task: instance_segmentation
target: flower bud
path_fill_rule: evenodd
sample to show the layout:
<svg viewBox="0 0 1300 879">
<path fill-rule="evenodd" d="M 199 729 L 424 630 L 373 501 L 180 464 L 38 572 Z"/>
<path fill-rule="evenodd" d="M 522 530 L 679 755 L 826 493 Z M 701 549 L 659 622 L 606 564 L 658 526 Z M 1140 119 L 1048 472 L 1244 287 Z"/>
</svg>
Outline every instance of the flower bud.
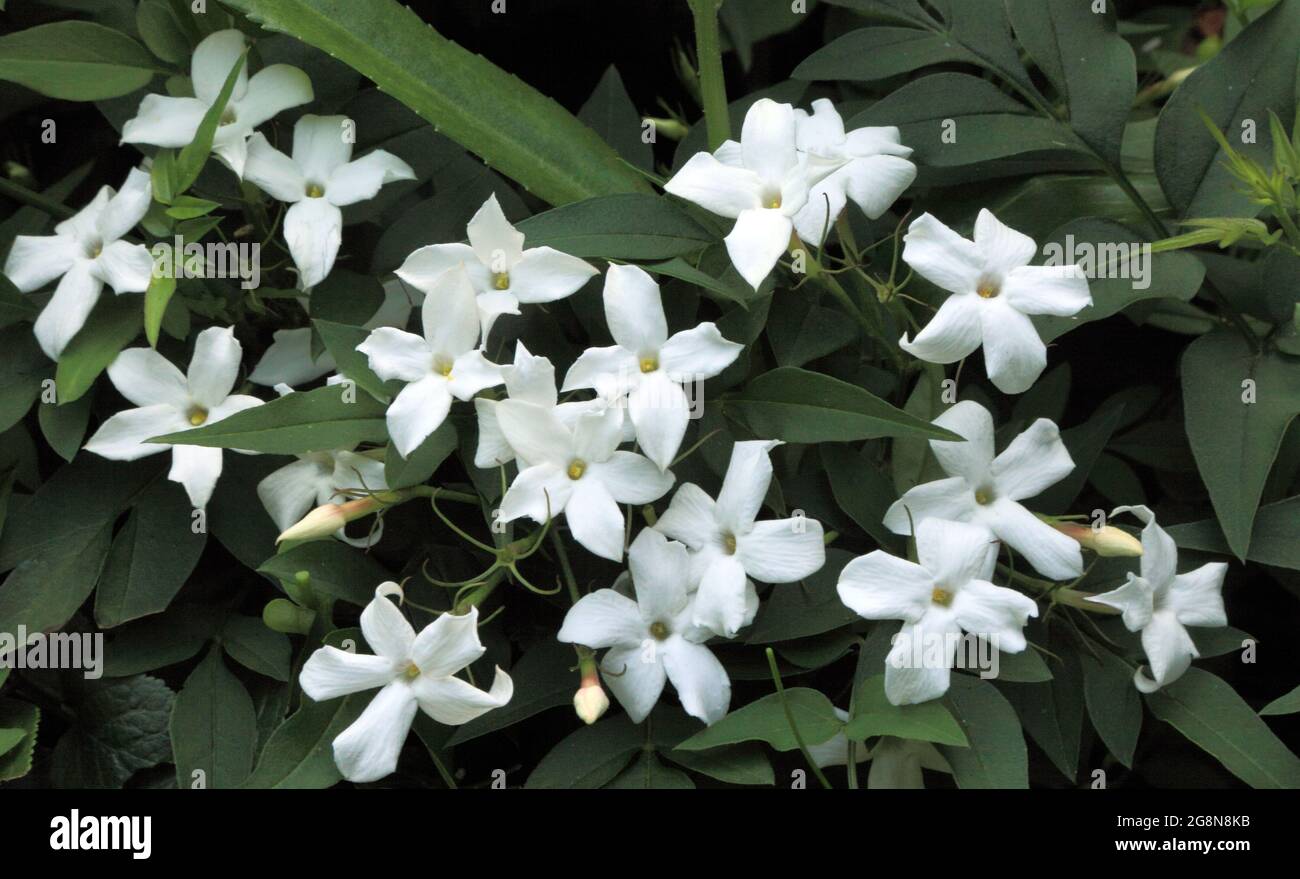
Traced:
<svg viewBox="0 0 1300 879">
<path fill-rule="evenodd" d="M 1134 557 L 1141 556 L 1143 552 L 1142 546 L 1138 539 L 1123 530 L 1113 526 L 1106 526 L 1099 528 L 1067 522 L 1055 522 L 1053 527 L 1076 541 L 1084 548 L 1092 550 L 1102 557 Z"/>
<path fill-rule="evenodd" d="M 367 496 L 339 504 L 328 503 L 313 509 L 301 520 L 280 534 L 276 542 L 318 539 L 330 536 L 350 522 L 370 514 L 382 508 L 384 504 L 375 496 Z"/>
<path fill-rule="evenodd" d="M 602 716 L 610 705 L 608 698 L 598 681 L 584 679 L 582 686 L 575 694 L 573 702 L 577 715 L 588 725 L 592 724 Z"/>
</svg>

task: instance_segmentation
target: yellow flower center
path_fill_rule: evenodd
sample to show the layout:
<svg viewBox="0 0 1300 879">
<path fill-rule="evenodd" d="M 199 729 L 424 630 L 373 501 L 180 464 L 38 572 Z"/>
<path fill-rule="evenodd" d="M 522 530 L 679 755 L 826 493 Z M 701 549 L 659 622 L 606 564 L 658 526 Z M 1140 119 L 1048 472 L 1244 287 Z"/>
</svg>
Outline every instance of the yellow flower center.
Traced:
<svg viewBox="0 0 1300 879">
<path fill-rule="evenodd" d="M 990 280 L 982 280 L 977 287 L 977 293 L 980 297 L 988 299 L 997 297 L 1001 291 L 996 281 Z"/>
<path fill-rule="evenodd" d="M 188 420 L 191 425 L 196 427 L 205 423 L 208 417 L 208 411 L 200 407 L 195 406 L 188 414 Z"/>
<path fill-rule="evenodd" d="M 659 363 L 657 357 L 652 356 L 648 356 L 640 359 L 639 367 L 642 373 L 650 373 L 656 371 L 659 367 Z"/>
<path fill-rule="evenodd" d="M 567 475 L 572 480 L 578 480 L 584 475 L 586 467 L 586 463 L 580 459 L 573 459 L 570 463 L 567 469 Z"/>
<path fill-rule="evenodd" d="M 422 672 L 414 662 L 409 662 L 403 672 L 404 676 L 409 680 L 412 680 L 418 677 Z"/>
<path fill-rule="evenodd" d="M 953 593 L 940 587 L 934 587 L 931 598 L 934 604 L 944 607 L 949 607 L 953 599 Z"/>
<path fill-rule="evenodd" d="M 722 536 L 722 541 L 725 552 L 729 555 L 734 555 L 737 548 L 737 541 L 735 535 L 729 532 L 725 532 Z"/>
<path fill-rule="evenodd" d="M 649 631 L 652 637 L 660 641 L 664 640 L 668 637 L 669 633 L 668 627 L 662 622 L 657 621 L 650 625 Z"/>
<path fill-rule="evenodd" d="M 988 505 L 993 499 L 993 495 L 991 490 L 986 488 L 980 488 L 975 491 L 974 498 L 977 504 L 982 505 Z"/>
<path fill-rule="evenodd" d="M 510 286 L 510 277 L 508 272 L 498 272 L 493 275 L 493 284 L 496 290 L 507 290 Z"/>
<path fill-rule="evenodd" d="M 781 196 L 778 194 L 770 199 L 765 206 L 770 209 L 779 209 L 782 204 Z"/>
<path fill-rule="evenodd" d="M 311 183 L 306 186 L 306 195 L 310 198 L 321 198 L 324 194 L 324 188 L 319 184 Z"/>
<path fill-rule="evenodd" d="M 232 108 L 227 107 L 223 112 L 220 118 L 219 123 L 220 126 L 226 126 L 232 124 L 236 121 L 236 114 Z"/>
</svg>

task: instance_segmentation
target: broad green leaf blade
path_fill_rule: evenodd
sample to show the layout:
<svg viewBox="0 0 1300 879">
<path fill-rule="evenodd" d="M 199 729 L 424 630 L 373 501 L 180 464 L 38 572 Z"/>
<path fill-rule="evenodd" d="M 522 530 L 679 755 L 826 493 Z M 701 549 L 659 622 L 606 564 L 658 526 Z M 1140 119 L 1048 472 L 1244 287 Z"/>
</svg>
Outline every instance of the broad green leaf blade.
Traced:
<svg viewBox="0 0 1300 879">
<path fill-rule="evenodd" d="M 612 64 L 604 73 L 590 96 L 578 113 L 578 118 L 603 138 L 625 160 L 636 167 L 646 171 L 653 171 L 653 151 L 651 145 L 642 138 L 643 124 L 642 119 L 626 90 L 616 67 Z"/>
<path fill-rule="evenodd" d="M 488 712 L 457 728 L 445 744 L 454 746 L 517 723 L 548 709 L 571 704 L 578 678 L 572 667 L 576 661 L 572 646 L 553 640 L 546 640 L 528 650 L 508 671 L 515 685 L 515 695 L 507 705 Z"/>
<path fill-rule="evenodd" d="M 202 119 L 191 142 L 182 148 L 176 158 L 174 187 L 171 201 L 176 201 L 180 194 L 189 189 L 197 179 L 211 151 L 214 138 L 222 117 L 247 58 L 246 49 L 229 71 L 216 100 L 210 105 Z"/>
<path fill-rule="evenodd" d="M 645 733 L 641 726 L 632 724 L 625 714 L 604 719 L 593 725 L 581 727 L 559 742 L 535 767 L 525 783 L 525 788 L 544 789 L 588 789 L 599 788 L 616 778 L 628 764 L 634 754 L 645 745 Z"/>
<path fill-rule="evenodd" d="M 1064 653 L 1061 663 L 1053 663 L 1053 680 L 1039 683 L 1018 683 L 1000 682 L 998 688 L 1016 710 L 1024 729 L 1044 751 L 1059 770 L 1072 782 L 1076 780 L 1080 755 L 1084 701 L 1082 674 L 1075 653 Z"/>
<path fill-rule="evenodd" d="M 1143 714 L 1138 692 L 1132 683 L 1133 669 L 1115 654 L 1099 646 L 1095 650 L 1096 656 L 1086 652 L 1080 654 L 1084 680 L 1084 693 L 1088 714 L 1094 727 L 1112 754 L 1125 766 L 1131 768 L 1142 724 Z"/>
<path fill-rule="evenodd" d="M 663 763 L 653 754 L 643 751 L 634 762 L 605 786 L 608 789 L 625 789 L 642 790 L 665 789 L 695 789 L 695 784 L 687 775 L 679 770 Z"/>
<path fill-rule="evenodd" d="M 240 412 L 214 424 L 190 430 L 153 438 L 151 442 L 238 449 L 273 454 L 293 454 L 353 447 L 364 442 L 385 442 L 388 438 L 384 420 L 384 405 L 346 385 L 336 385 L 305 392 L 298 392 Z"/>
<path fill-rule="evenodd" d="M 58 402 L 69 403 L 80 398 L 114 359 L 140 332 L 142 320 L 141 299 L 132 293 L 119 296 L 111 295 L 102 296 L 80 331 L 76 334 L 62 353 L 57 368 L 55 378 Z"/>
<path fill-rule="evenodd" d="M 1286 747 L 1228 684 L 1213 674 L 1192 666 L 1178 681 L 1146 697 L 1147 703 L 1156 717 L 1172 725 L 1191 741 L 1217 759 L 1236 776 L 1255 788 L 1291 789 L 1300 788 L 1300 759 Z"/>
<path fill-rule="evenodd" d="M 40 710 L 34 705 L 13 699 L 0 699 L 0 726 L 7 730 L 20 729 L 25 733 L 17 744 L 12 745 L 0 754 L 0 782 L 9 781 L 22 777 L 30 771 L 40 717 Z"/>
<path fill-rule="evenodd" d="M 429 479 L 446 458 L 458 448 L 458 434 L 451 421 L 445 421 L 411 453 L 410 458 L 403 458 L 394 444 L 390 444 L 385 456 L 385 480 L 389 489 L 399 489 L 424 483 Z"/>
<path fill-rule="evenodd" d="M 232 614 L 226 621 L 221 630 L 221 643 L 228 655 L 246 668 L 279 681 L 289 682 L 291 672 L 292 646 L 287 636 L 268 628 L 260 618 Z"/>
<path fill-rule="evenodd" d="M 1300 410 L 1300 360 L 1273 353 L 1253 354 L 1244 340 L 1229 328 L 1220 328 L 1193 341 L 1182 358 L 1182 384 L 1187 435 L 1199 470 L 1232 553 L 1242 560 L 1246 559 L 1254 521 L 1264 485 L 1288 427 Z"/>
<path fill-rule="evenodd" d="M 42 381 L 50 375 L 52 365 L 41 350 L 30 327 L 25 324 L 17 324 L 0 330 L 0 368 L 5 378 L 0 387 L 0 431 L 6 430 L 24 418 L 34 402 L 41 396 Z"/>
<path fill-rule="evenodd" d="M 381 402 L 387 403 L 400 387 L 400 382 L 385 383 L 369 368 L 367 356 L 355 350 L 369 335 L 370 331 L 358 326 L 351 326 L 317 318 L 312 323 L 331 357 L 335 360 L 339 373 L 355 382 L 359 387 Z"/>
<path fill-rule="evenodd" d="M 1259 714 L 1264 716 L 1281 715 L 1300 713 L 1300 686 L 1298 686 L 1288 693 L 1274 700 L 1260 710 Z"/>
<path fill-rule="evenodd" d="M 156 347 L 164 316 L 177 287 L 176 278 L 168 275 L 155 272 L 145 292 L 144 309 L 144 327 L 147 340 L 152 347 Z"/>
<path fill-rule="evenodd" d="M 680 751 L 698 751 L 746 741 L 762 741 L 781 751 L 789 751 L 798 747 L 781 701 L 781 694 L 773 693 L 732 712 L 711 726 L 697 733 L 677 746 Z M 787 688 L 784 695 L 805 745 L 822 744 L 844 729 L 827 697 L 818 691 L 806 688 Z"/>
<path fill-rule="evenodd" d="M 852 714 L 843 731 L 849 739 L 860 742 L 872 737 L 885 735 L 966 748 L 969 743 L 959 724 L 941 700 L 912 705 L 896 706 L 887 701 L 884 686 L 884 674 L 879 674 L 863 680 L 857 689 Z"/>
<path fill-rule="evenodd" d="M 281 579 L 291 579 L 300 571 L 307 571 L 311 578 L 312 589 L 361 607 L 374 598 L 374 590 L 381 583 L 392 578 L 387 570 L 369 554 L 333 539 L 300 544 L 269 558 L 258 568 L 258 572 Z"/>
<path fill-rule="evenodd" d="M 86 437 L 94 394 L 85 394 L 78 401 L 62 406 L 55 402 L 41 404 L 38 409 L 38 419 L 42 434 L 53 450 L 66 461 L 71 461 L 80 449 Z"/>
<path fill-rule="evenodd" d="M 168 737 L 168 722 L 173 706 L 173 693 L 162 680 L 149 676 L 141 675 L 122 679 L 77 682 L 74 688 L 75 725 L 59 739 L 51 759 L 50 773 L 54 786 L 70 788 L 120 788 L 137 771 L 153 767 L 173 759 Z"/>
<path fill-rule="evenodd" d="M 968 748 L 940 745 L 940 750 L 951 766 L 958 788 L 1012 788 L 1023 789 L 1028 787 L 1027 751 L 1019 719 L 1012 707 L 992 684 L 969 675 L 953 674 L 951 688 L 943 700 L 957 719 L 970 744 Z"/>
<path fill-rule="evenodd" d="M 828 632 L 856 621 L 858 616 L 843 604 L 836 590 L 839 574 L 853 556 L 847 550 L 829 547 L 826 554 L 826 563 L 822 568 L 799 583 L 784 584 L 774 587 L 762 603 L 747 640 L 750 644 L 763 644 L 788 641 Z"/>
<path fill-rule="evenodd" d="M 148 84 L 155 74 L 162 71 L 148 52 L 129 36 L 98 24 L 82 21 L 62 21 L 43 25 L 0 37 L 0 79 L 21 84 L 49 97 L 77 101 L 94 101 L 126 95 Z"/>
<path fill-rule="evenodd" d="M 447 39 L 395 0 L 373 0 L 362 5 L 351 0 L 232 0 L 227 4 L 270 30 L 287 33 L 334 56 L 367 77 L 447 135 L 545 201 L 556 205 L 619 192 L 647 192 L 650 186 L 590 129 L 549 98 L 477 55 Z"/>
<path fill-rule="evenodd" d="M 902 411 L 864 389 L 830 376 L 793 367 L 780 367 L 753 380 L 736 396 L 725 399 L 722 405 L 746 422 L 756 436 L 800 443 L 848 441 L 886 437 L 908 437 L 960 441 L 960 437 Z"/>
<path fill-rule="evenodd" d="M 836 504 L 884 549 L 898 548 L 903 541 L 882 525 L 885 513 L 898 496 L 890 480 L 864 455 L 845 444 L 826 444 L 819 447 L 822 464 L 828 477 Z"/>
<path fill-rule="evenodd" d="M 253 702 L 240 680 L 225 667 L 220 647 L 214 646 L 203 661 L 191 673 L 174 702 L 170 724 L 170 735 L 175 759 L 178 788 L 221 789 L 237 787 L 246 779 L 252 769 L 257 741 L 256 718 Z"/>
<path fill-rule="evenodd" d="M 703 751 L 670 750 L 663 752 L 663 756 L 683 767 L 729 784 L 772 786 L 775 780 L 771 763 L 763 749 L 755 744 L 740 744 Z"/>
<path fill-rule="evenodd" d="M 714 237 L 668 198 L 642 194 L 622 194 L 590 199 L 550 210 L 520 222 L 517 227 L 525 236 L 525 247 L 549 246 L 578 257 L 629 260 L 665 260 L 699 251 L 714 241 Z"/>
<path fill-rule="evenodd" d="M 1300 495 L 1260 507 L 1255 517 L 1246 555 L 1248 561 L 1300 571 L 1300 540 L 1296 540 L 1296 524 L 1300 519 Z M 1218 521 L 1208 519 L 1197 522 L 1171 526 L 1166 529 L 1180 548 L 1227 554 L 1231 552 Z"/>
<path fill-rule="evenodd" d="M 358 694 L 318 703 L 304 697 L 300 709 L 278 726 L 267 741 L 254 770 L 243 782 L 242 787 L 260 789 L 326 789 L 341 780 L 332 752 L 332 742 L 340 733 L 354 722 L 369 702 L 369 694 Z"/>
<path fill-rule="evenodd" d="M 910 72 L 929 65 L 950 62 L 979 63 L 973 55 L 939 33 L 903 27 L 875 26 L 852 31 L 839 37 L 804 60 L 793 72 L 793 78 L 805 80 L 833 80 L 872 81 Z"/>
</svg>

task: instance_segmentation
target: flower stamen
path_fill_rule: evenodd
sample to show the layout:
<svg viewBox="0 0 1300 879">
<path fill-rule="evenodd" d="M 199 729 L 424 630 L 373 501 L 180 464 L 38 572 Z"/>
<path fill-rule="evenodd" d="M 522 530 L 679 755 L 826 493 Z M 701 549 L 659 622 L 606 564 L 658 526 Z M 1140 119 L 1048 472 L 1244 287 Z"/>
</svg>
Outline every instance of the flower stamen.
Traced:
<svg viewBox="0 0 1300 879">
<path fill-rule="evenodd" d="M 953 600 L 953 593 L 941 587 L 935 587 L 932 592 L 931 600 L 935 604 L 944 607 L 950 607 Z"/>
<path fill-rule="evenodd" d="M 574 458 L 570 463 L 567 469 L 567 474 L 570 479 L 575 481 L 581 478 L 584 474 L 587 465 L 583 460 Z"/>
<path fill-rule="evenodd" d="M 195 406 L 188 412 L 187 417 L 190 424 L 196 427 L 205 423 L 208 417 L 208 411 L 200 406 Z"/>
</svg>

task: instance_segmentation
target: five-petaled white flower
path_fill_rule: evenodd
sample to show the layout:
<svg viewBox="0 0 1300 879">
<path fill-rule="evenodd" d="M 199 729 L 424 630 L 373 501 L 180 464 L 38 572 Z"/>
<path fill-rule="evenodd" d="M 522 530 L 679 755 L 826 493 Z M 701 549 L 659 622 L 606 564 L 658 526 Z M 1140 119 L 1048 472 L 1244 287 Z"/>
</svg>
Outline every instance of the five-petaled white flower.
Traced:
<svg viewBox="0 0 1300 879">
<path fill-rule="evenodd" d="M 866 619 L 898 619 L 905 622 L 886 658 L 885 691 L 890 703 L 897 705 L 921 703 L 942 696 L 949 688 L 950 674 L 963 631 L 986 640 L 1003 653 L 1019 653 L 1028 646 L 1022 630 L 1030 617 L 1038 616 L 1036 602 L 1021 593 L 989 582 L 996 563 L 997 545 L 986 529 L 958 522 L 927 518 L 918 525 L 916 539 L 919 565 L 878 550 L 851 561 L 842 571 L 836 590 L 846 606 Z"/>
<path fill-rule="evenodd" d="M 747 609 L 747 576 L 768 583 L 794 583 L 820 569 L 826 561 L 822 524 L 803 516 L 756 522 L 773 474 L 769 452 L 779 441 L 747 441 L 736 443 L 717 501 L 692 482 L 681 485 L 654 527 L 692 550 L 693 578 L 699 585 L 695 600 L 693 622 L 727 638 L 734 637 L 745 621 Z"/>
<path fill-rule="evenodd" d="M 628 551 L 628 560 L 635 600 L 607 587 L 584 596 L 570 609 L 557 636 L 560 641 L 584 645 L 593 649 L 610 648 L 600 663 L 605 682 L 633 721 L 640 724 L 657 702 L 667 681 L 672 681 L 685 712 L 711 725 L 727 713 L 732 688 L 724 667 L 704 644 L 710 633 L 693 625 L 689 587 L 690 562 L 686 548 L 652 529 L 643 529 Z"/>
<path fill-rule="evenodd" d="M 982 344 L 989 380 L 1003 393 L 1019 394 L 1031 387 L 1046 366 L 1046 347 L 1029 315 L 1072 316 L 1092 303 L 1088 281 L 1078 266 L 1030 266 L 1037 248 L 1033 239 L 999 222 L 989 210 L 983 208 L 976 219 L 973 242 L 962 237 L 927 213 L 912 222 L 904 239 L 903 259 L 920 275 L 950 293 L 928 325 L 910 342 L 905 333 L 899 345 L 923 361 L 946 364 L 965 358 Z"/>
<path fill-rule="evenodd" d="M 388 407 L 386 418 L 389 433 L 400 453 L 407 457 L 445 421 L 453 399 L 468 400 L 479 391 L 502 383 L 501 368 L 487 360 L 477 345 L 479 325 L 474 291 L 464 266 L 458 265 L 444 273 L 426 294 L 421 313 L 424 337 L 391 327 L 376 328 L 356 349 L 368 356 L 370 368 L 383 380 L 398 380 L 408 383 Z"/>
<path fill-rule="evenodd" d="M 1075 466 L 1054 422 L 1044 418 L 1037 419 L 995 458 L 992 414 L 974 401 L 961 401 L 933 420 L 934 424 L 966 438 L 965 442 L 930 440 L 930 448 L 949 477 L 912 487 L 888 509 L 883 522 L 897 534 L 911 534 L 911 526 L 932 517 L 976 524 L 1023 555 L 1040 573 L 1055 580 L 1073 579 L 1083 573 L 1080 544 L 1040 519 L 1018 502 L 1035 496 L 1070 473 Z"/>
<path fill-rule="evenodd" d="M 715 377 L 735 361 L 744 346 L 725 339 L 711 321 L 669 336 L 659 286 L 643 269 L 632 265 L 612 265 L 607 272 L 603 293 L 605 317 L 616 346 L 586 349 L 566 374 L 563 391 L 591 388 L 610 399 L 627 394 L 627 408 L 637 439 L 646 455 L 663 470 L 671 464 L 682 442 L 690 417 L 690 404 L 680 384 Z"/>
<path fill-rule="evenodd" d="M 828 230 L 843 210 L 847 199 L 852 199 L 871 220 L 882 216 L 916 178 L 917 168 L 908 158 L 913 150 L 901 144 L 899 130 L 895 127 L 865 127 L 846 133 L 842 119 L 830 100 L 822 98 L 812 102 L 813 114 L 795 109 L 798 150 L 806 156 L 812 185 L 806 205 L 795 215 L 794 222 L 801 241 L 820 247 Z"/>
<path fill-rule="evenodd" d="M 147 290 L 155 263 L 146 246 L 121 240 L 145 216 L 152 198 L 150 175 L 146 170 L 132 169 L 119 192 L 105 185 L 87 206 L 70 218 L 56 224 L 54 236 L 16 236 L 3 271 L 21 292 L 32 292 L 60 277 L 55 293 L 35 322 L 34 331 L 44 354 L 57 361 L 68 343 L 81 329 L 107 282 L 117 294 Z"/>
<path fill-rule="evenodd" d="M 663 496 L 673 484 L 673 474 L 662 471 L 644 455 L 616 449 L 622 438 L 622 412 L 616 407 L 576 414 L 567 425 L 554 410 L 518 399 L 506 399 L 496 405 L 496 419 L 506 442 L 519 456 L 521 469 L 500 503 L 500 521 L 507 522 L 525 516 L 541 523 L 564 512 L 574 539 L 592 553 L 614 561 L 622 560 L 625 524 L 619 504 L 647 504 Z"/>
<path fill-rule="evenodd" d="M 1177 549 L 1173 540 L 1156 522 L 1154 513 L 1145 505 L 1116 507 L 1111 516 L 1130 511 L 1145 522 L 1141 537 L 1143 548 L 1140 564 L 1140 576 L 1130 572 L 1124 585 L 1110 592 L 1094 596 L 1089 600 L 1121 610 L 1124 624 L 1131 631 L 1141 631 L 1141 639 L 1151 673 L 1139 667 L 1134 676 L 1135 687 L 1143 693 L 1151 693 L 1179 679 L 1199 652 L 1184 626 L 1227 626 L 1227 620 L 1221 593 L 1227 565 L 1221 562 L 1208 563 L 1186 574 L 1177 574 Z"/>
<path fill-rule="evenodd" d="M 298 523 L 309 510 L 328 503 L 340 503 L 347 500 L 351 491 L 378 492 L 387 490 L 384 461 L 349 449 L 301 454 L 297 459 L 263 478 L 257 486 L 257 495 L 281 532 Z M 341 528 L 337 533 L 338 538 L 350 544 L 365 548 L 377 543 L 382 534 L 382 520 L 372 532 L 360 538 L 349 538 Z"/>
<path fill-rule="evenodd" d="M 205 115 L 217 101 L 231 70 L 246 50 L 246 38 L 239 30 L 229 29 L 208 35 L 196 47 L 191 60 L 191 78 L 195 97 L 172 97 L 156 94 L 145 95 L 135 116 L 124 124 L 122 142 L 149 144 L 167 148 L 181 148 L 191 143 Z M 247 74 L 248 64 L 244 62 L 213 138 L 213 152 L 241 178 L 244 174 L 248 139 L 256 127 L 284 110 L 311 102 L 314 96 L 311 80 L 301 69 L 285 64 L 274 64 L 266 67 L 250 78 Z"/>
<path fill-rule="evenodd" d="M 873 748 L 867 748 L 864 742 L 856 748 L 856 763 L 871 762 L 866 785 L 868 789 L 924 789 L 923 768 L 952 774 L 950 765 L 934 745 L 930 742 L 886 736 L 880 736 Z M 838 733 L 826 742 L 808 746 L 809 755 L 818 767 L 848 765 L 848 737 L 843 733 Z M 841 721 L 848 722 L 850 713 L 835 707 L 834 712 Z"/>
<path fill-rule="evenodd" d="M 86 444 L 85 449 L 112 460 L 134 460 L 171 449 L 173 460 L 168 478 L 183 485 L 194 508 L 205 508 L 222 471 L 223 449 L 182 444 L 170 445 L 146 442 L 151 438 L 213 424 L 236 413 L 260 404 L 264 401 L 251 396 L 232 394 L 243 351 L 231 328 L 210 327 L 198 334 L 187 375 L 152 348 L 133 348 L 122 351 L 107 369 L 111 382 L 123 396 L 138 407 L 119 412 L 105 421 Z"/>
<path fill-rule="evenodd" d="M 466 226 L 469 244 L 453 243 L 424 246 L 410 254 L 396 273 L 404 281 L 426 292 L 441 274 L 454 265 L 464 262 L 477 292 L 482 324 L 482 337 L 485 344 L 494 321 L 502 314 L 520 314 L 519 305 L 551 302 L 570 296 L 599 272 L 585 261 L 547 246 L 524 249 L 525 235 L 509 224 L 494 193 L 480 208 Z"/>
<path fill-rule="evenodd" d="M 444 613 L 417 634 L 388 595 L 402 593 L 397 583 L 381 584 L 360 617 L 361 631 L 374 654 L 357 654 L 326 645 L 316 650 L 304 665 L 299 680 L 304 693 L 317 702 L 381 687 L 357 720 L 333 740 L 334 759 L 344 778 L 354 782 L 375 781 L 392 773 L 418 708 L 439 723 L 458 726 L 509 702 L 513 694 L 513 680 L 498 667 L 491 689 L 486 692 L 455 676 L 487 652 L 478 637 L 478 608 L 473 607 L 465 614 Z"/>
<path fill-rule="evenodd" d="M 397 181 L 415 179 L 415 173 L 405 161 L 379 148 L 356 160 L 350 160 L 353 147 L 353 123 L 347 117 L 305 115 L 295 124 L 292 158 L 271 146 L 259 131 L 250 138 L 243 177 L 282 202 L 292 204 L 284 216 L 284 236 L 300 276 L 300 286 L 305 290 L 323 281 L 331 271 L 341 243 L 343 220 L 340 208 L 375 197 L 382 185 Z"/>
<path fill-rule="evenodd" d="M 795 218 L 808 202 L 810 183 L 809 168 L 797 149 L 796 119 L 793 107 L 764 98 L 754 102 L 745 115 L 740 142 L 726 141 L 715 153 L 701 152 L 693 155 L 664 186 L 665 191 L 737 222 L 724 240 L 731 260 L 742 277 L 756 290 L 791 244 Z"/>
</svg>

